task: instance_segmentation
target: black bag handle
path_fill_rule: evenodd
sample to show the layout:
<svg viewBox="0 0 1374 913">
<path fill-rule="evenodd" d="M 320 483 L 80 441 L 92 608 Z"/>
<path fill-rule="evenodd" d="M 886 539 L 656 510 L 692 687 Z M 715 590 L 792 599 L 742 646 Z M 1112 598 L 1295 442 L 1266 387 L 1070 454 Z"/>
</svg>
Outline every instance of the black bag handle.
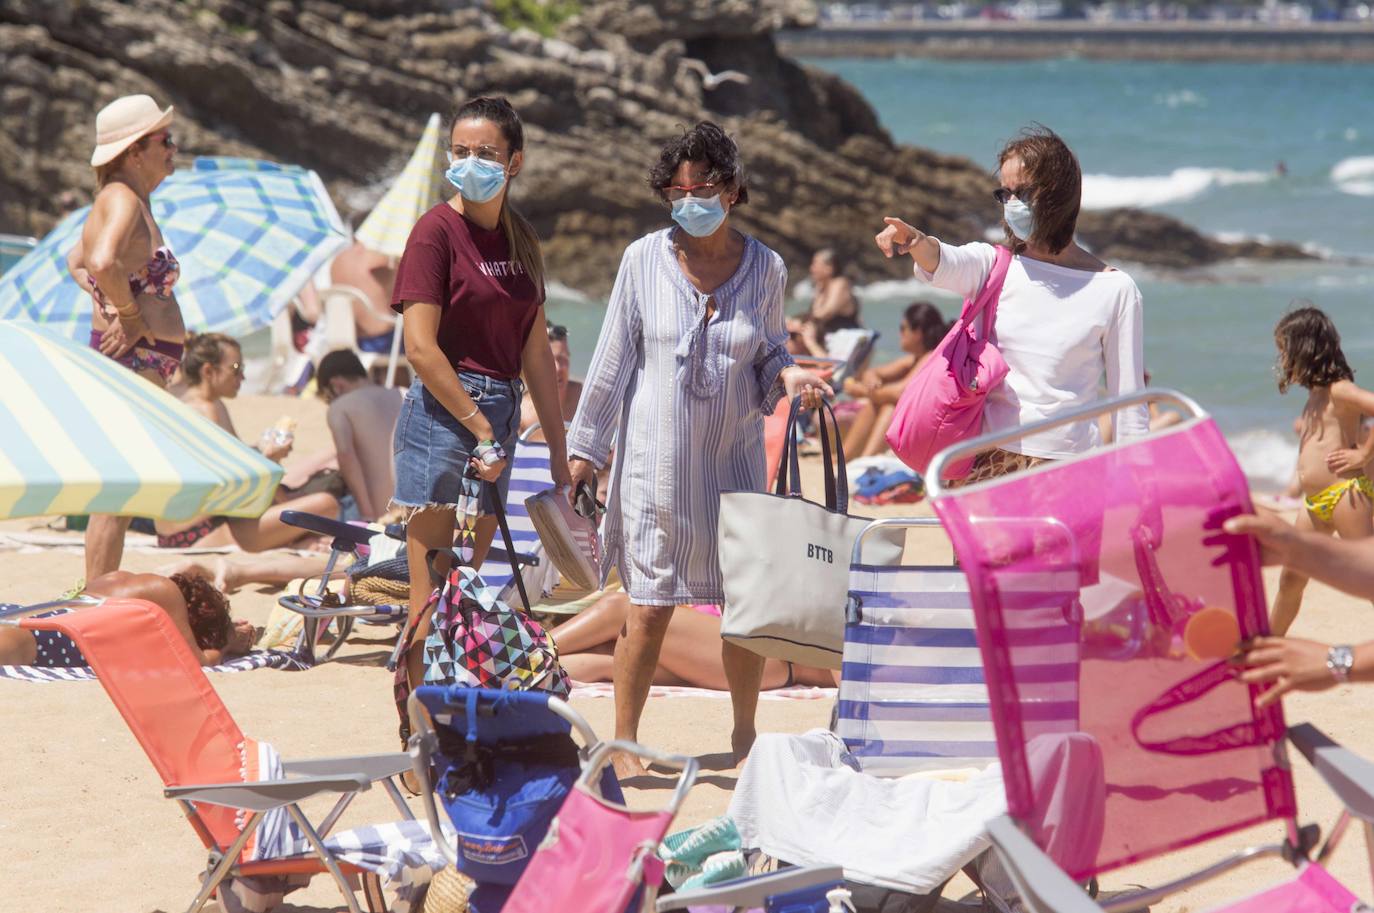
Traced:
<svg viewBox="0 0 1374 913">
<path fill-rule="evenodd" d="M 848 484 L 846 463 L 839 426 L 829 402 L 823 401 L 818 413 L 820 417 L 819 429 L 824 463 L 825 487 L 825 508 L 847 514 L 848 500 Z M 797 395 L 791 403 L 785 440 L 775 485 L 775 494 L 781 496 L 792 494 L 802 496 L 800 465 L 796 433 L 801 407 L 801 396 Z M 827 414 L 833 431 L 836 462 L 832 464 L 830 431 L 825 423 Z"/>
<path fill-rule="evenodd" d="M 479 494 L 487 486 L 492 486 L 492 498 L 505 550 L 505 555 L 510 565 L 526 614 L 533 613 L 521 572 L 520 564 L 509 529 L 504 505 L 493 483 L 482 480 L 479 487 Z M 446 575 L 439 572 L 435 566 L 435 558 L 441 554 L 448 554 L 455 564 L 461 563 L 461 558 L 454 549 L 433 549 L 426 554 L 426 561 L 436 586 L 442 586 Z M 464 473 L 470 478 L 478 478 L 470 467 Z"/>
</svg>

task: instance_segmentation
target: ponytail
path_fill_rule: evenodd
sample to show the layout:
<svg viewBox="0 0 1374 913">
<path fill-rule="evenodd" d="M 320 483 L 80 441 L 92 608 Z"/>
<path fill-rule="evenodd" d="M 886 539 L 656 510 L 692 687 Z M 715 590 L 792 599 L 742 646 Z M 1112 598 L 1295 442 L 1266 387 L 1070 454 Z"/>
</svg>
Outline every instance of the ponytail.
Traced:
<svg viewBox="0 0 1374 913">
<path fill-rule="evenodd" d="M 534 284 L 537 292 L 542 296 L 544 292 L 544 266 L 539 239 L 533 227 L 509 202 L 509 187 L 500 211 L 500 224 L 506 236 L 511 256 L 514 261 L 518 262 Z"/>
</svg>

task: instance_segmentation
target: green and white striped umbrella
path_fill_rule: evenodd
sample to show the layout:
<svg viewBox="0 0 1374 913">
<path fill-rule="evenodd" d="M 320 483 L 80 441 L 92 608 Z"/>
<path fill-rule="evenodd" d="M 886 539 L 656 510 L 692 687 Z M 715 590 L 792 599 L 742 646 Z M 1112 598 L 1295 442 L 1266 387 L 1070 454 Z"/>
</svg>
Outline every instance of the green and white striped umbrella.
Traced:
<svg viewBox="0 0 1374 913">
<path fill-rule="evenodd" d="M 181 521 L 203 514 L 258 517 L 270 506 L 283 469 L 153 384 L 98 353 L 27 321 L 0 320 L 0 518 L 70 514 L 120 514 Z"/>
<path fill-rule="evenodd" d="M 188 329 L 197 332 L 213 331 L 240 336 L 269 324 L 325 261 L 347 245 L 347 232 L 317 173 L 299 167 L 249 159 L 197 158 L 190 169 L 174 173 L 151 195 L 151 207 L 166 242 L 181 262 L 181 277 L 174 290 Z M 66 256 L 78 242 L 89 206 L 67 215 L 37 246 L 0 277 L 0 318 L 26 318 L 48 326 L 68 337 L 83 340 L 90 331 L 92 300 L 66 272 Z"/>
</svg>

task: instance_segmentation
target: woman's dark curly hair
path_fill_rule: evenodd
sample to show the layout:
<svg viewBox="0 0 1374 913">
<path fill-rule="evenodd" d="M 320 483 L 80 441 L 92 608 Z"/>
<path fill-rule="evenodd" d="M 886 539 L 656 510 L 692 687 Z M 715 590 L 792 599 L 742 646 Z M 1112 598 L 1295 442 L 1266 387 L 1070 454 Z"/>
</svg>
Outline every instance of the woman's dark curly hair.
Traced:
<svg viewBox="0 0 1374 913">
<path fill-rule="evenodd" d="M 182 373 L 191 384 L 201 383 L 203 370 L 206 366 L 219 365 L 225 351 L 231 348 L 241 353 L 241 345 L 232 337 L 219 333 L 188 334 L 185 344 L 181 364 Z"/>
<path fill-rule="evenodd" d="M 708 165 L 708 181 L 724 183 L 727 190 L 737 191 L 737 196 L 732 206 L 738 206 L 747 202 L 748 196 L 744 170 L 737 145 L 722 128 L 710 121 L 703 121 L 681 135 L 670 140 L 662 147 L 659 158 L 649 171 L 648 184 L 666 201 L 666 189 L 673 183 L 676 172 L 683 162 L 699 162 Z"/>
<path fill-rule="evenodd" d="M 1339 333 L 1330 318 L 1321 310 L 1312 306 L 1304 306 L 1289 312 L 1275 325 L 1274 336 L 1279 355 L 1277 364 L 1278 384 L 1281 393 L 1294 384 L 1308 389 L 1330 385 L 1341 380 L 1353 380 L 1354 374 L 1341 349 Z"/>
<path fill-rule="evenodd" d="M 232 627 L 228 598 L 200 575 L 173 574 L 170 578 L 181 592 L 186 603 L 189 623 L 198 645 L 203 650 L 222 650 L 228 642 Z"/>
</svg>

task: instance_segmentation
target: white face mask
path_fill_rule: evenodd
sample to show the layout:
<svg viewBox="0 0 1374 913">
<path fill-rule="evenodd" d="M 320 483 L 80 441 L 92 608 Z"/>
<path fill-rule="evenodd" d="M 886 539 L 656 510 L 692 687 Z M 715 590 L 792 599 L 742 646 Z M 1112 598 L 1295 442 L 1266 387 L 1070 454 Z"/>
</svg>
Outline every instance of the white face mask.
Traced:
<svg viewBox="0 0 1374 913">
<path fill-rule="evenodd" d="M 1034 226 L 1034 218 L 1033 213 L 1029 205 L 1017 198 L 1012 196 L 1004 205 L 1004 218 L 1013 235 L 1020 240 L 1025 241 L 1032 235 Z"/>
</svg>

